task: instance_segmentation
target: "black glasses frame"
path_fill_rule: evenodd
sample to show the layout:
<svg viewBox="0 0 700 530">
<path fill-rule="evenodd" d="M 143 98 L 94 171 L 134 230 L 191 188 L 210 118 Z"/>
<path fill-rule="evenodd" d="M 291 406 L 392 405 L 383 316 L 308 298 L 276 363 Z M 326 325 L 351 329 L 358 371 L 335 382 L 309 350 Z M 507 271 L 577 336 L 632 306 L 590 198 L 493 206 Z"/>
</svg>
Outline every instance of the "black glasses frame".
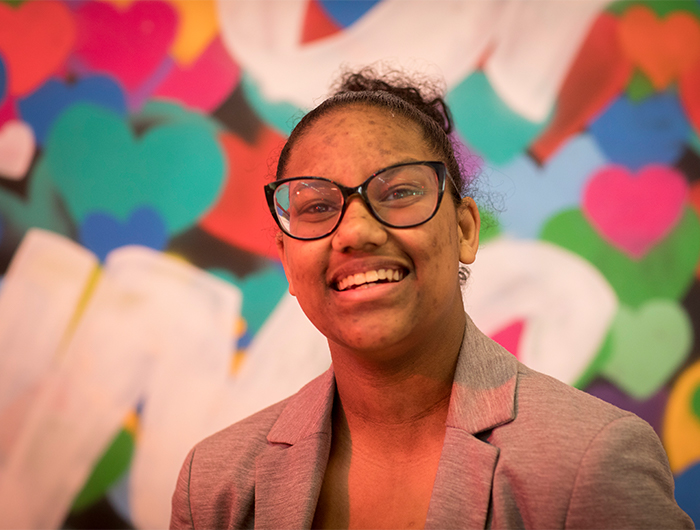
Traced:
<svg viewBox="0 0 700 530">
<path fill-rule="evenodd" d="M 345 214 L 351 197 L 359 194 L 370 214 L 381 224 L 391 228 L 411 228 L 422 225 L 434 217 L 440 206 L 444 194 L 446 178 L 452 179 L 444 163 L 439 161 L 417 161 L 395 164 L 382 169 L 373 174 L 357 187 L 348 187 L 326 178 L 310 176 L 301 176 L 282 179 L 266 184 L 264 188 L 269 209 L 275 221 L 282 231 L 291 238 L 304 241 L 317 240 L 328 236 L 334 232 L 340 224 Z M 367 187 L 374 178 L 386 171 L 400 167 L 413 165 L 423 165 L 431 167 L 435 171 L 438 181 L 438 196 L 434 211 L 428 218 L 420 222 L 409 225 L 397 226 L 389 223 L 381 219 L 372 206 L 367 195 Z M 336 223 L 331 230 L 321 236 L 307 237 L 299 237 L 288 232 L 282 225 L 276 212 L 274 196 L 276 189 L 283 184 L 297 180 L 316 180 L 330 182 L 340 190 L 343 198 L 343 203 L 341 212 Z"/>
</svg>

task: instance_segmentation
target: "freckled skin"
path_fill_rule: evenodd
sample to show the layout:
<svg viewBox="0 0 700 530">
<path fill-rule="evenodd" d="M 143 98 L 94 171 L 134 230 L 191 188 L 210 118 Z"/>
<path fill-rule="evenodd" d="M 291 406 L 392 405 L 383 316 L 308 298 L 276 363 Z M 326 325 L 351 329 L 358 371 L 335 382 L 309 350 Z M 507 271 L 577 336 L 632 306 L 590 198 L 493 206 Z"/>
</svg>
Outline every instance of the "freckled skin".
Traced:
<svg viewBox="0 0 700 530">
<path fill-rule="evenodd" d="M 478 244 L 478 210 L 469 198 L 458 208 L 447 193 L 433 219 L 410 229 L 390 229 L 374 219 L 359 198 L 353 197 L 338 228 L 328 237 L 313 241 L 300 241 L 281 235 L 277 245 L 291 289 L 310 321 L 327 337 L 332 354 L 338 399 L 334 403 L 331 451 L 313 523 L 313 528 L 418 528 L 424 525 L 443 442 L 452 378 L 465 323 L 458 273 L 458 262 L 472 263 Z M 337 109 L 317 120 L 296 142 L 289 156 L 284 177 L 311 175 L 325 177 L 347 186 L 357 186 L 378 170 L 400 162 L 439 160 L 439 156 L 431 151 L 416 124 L 375 107 L 356 105 Z M 333 290 L 333 277 L 380 268 L 386 263 L 404 270 L 407 275 L 399 282 L 344 292 Z"/>
<path fill-rule="evenodd" d="M 280 253 L 290 285 L 290 289 L 313 324 L 327 337 L 333 356 L 348 354 L 379 362 L 389 361 L 423 352 L 463 325 L 464 316 L 458 274 L 462 237 L 457 210 L 447 191 L 436 216 L 423 225 L 408 229 L 392 229 L 382 225 L 372 217 L 359 198 L 353 198 L 338 229 L 328 237 L 314 241 L 297 241 L 282 235 L 279 244 Z M 314 175 L 328 178 L 347 186 L 356 186 L 378 170 L 396 163 L 414 160 L 437 160 L 437 155 L 428 148 L 417 126 L 404 118 L 395 118 L 382 109 L 356 106 L 338 109 L 319 119 L 297 142 L 290 155 L 284 176 Z M 329 274 L 349 260 L 371 259 L 379 256 L 394 260 L 408 270 L 406 278 L 385 298 L 368 302 L 346 300 L 329 286 Z"/>
</svg>

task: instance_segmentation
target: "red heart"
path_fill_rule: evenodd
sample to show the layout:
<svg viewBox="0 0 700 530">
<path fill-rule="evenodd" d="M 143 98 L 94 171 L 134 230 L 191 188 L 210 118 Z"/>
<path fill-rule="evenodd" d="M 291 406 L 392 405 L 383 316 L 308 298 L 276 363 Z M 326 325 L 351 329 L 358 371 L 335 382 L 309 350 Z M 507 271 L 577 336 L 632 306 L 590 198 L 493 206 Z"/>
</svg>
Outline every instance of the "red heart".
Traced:
<svg viewBox="0 0 700 530">
<path fill-rule="evenodd" d="M 609 166 L 596 173 L 588 183 L 584 191 L 583 204 L 584 213 L 591 223 L 606 240 L 635 259 L 640 259 L 655 245 L 667 236 L 680 219 L 688 196 L 688 185 L 683 174 L 670 167 L 650 164 L 633 176 L 624 166 Z"/>
<path fill-rule="evenodd" d="M 679 85 L 679 91 L 680 99 L 689 119 L 698 135 L 700 136 L 700 61 L 699 61 L 681 77 Z"/>
<path fill-rule="evenodd" d="M 673 12 L 664 20 L 659 20 L 651 9 L 643 6 L 634 6 L 626 11 L 620 22 L 619 37 L 621 46 L 630 59 L 648 76 L 656 90 L 663 90 L 677 77 L 693 65 L 700 57 L 700 22 L 689 12 L 679 11 Z"/>
<path fill-rule="evenodd" d="M 119 79 L 128 90 L 136 89 L 149 77 L 164 60 L 175 37 L 178 21 L 176 11 L 171 5 L 161 1 L 133 2 L 123 11 L 108 3 L 96 2 L 87 2 L 79 7 L 76 13 L 78 24 L 78 38 L 76 46 L 76 55 L 91 69 L 112 74 Z"/>
<path fill-rule="evenodd" d="M 39 86 L 53 74 L 59 71 L 72 50 L 75 42 L 76 31 L 75 22 L 69 9 L 61 2 L 49 0 L 40 2 L 27 2 L 15 9 L 4 3 L 0 3 L 0 51 L 4 57 L 8 72 L 10 95 L 22 96 L 31 92 Z"/>
<path fill-rule="evenodd" d="M 325 10 L 318 0 L 308 0 L 307 9 L 304 21 L 301 39 L 301 44 L 306 44 L 335 34 L 343 30 L 341 27 L 329 17 Z"/>
<path fill-rule="evenodd" d="M 263 188 L 264 184 L 270 181 L 276 169 L 268 164 L 272 152 L 279 152 L 284 142 L 284 137 L 270 128 L 263 126 L 254 145 L 249 144 L 233 134 L 225 133 L 219 137 L 228 161 L 228 173 L 223 191 L 217 203 L 200 223 L 201 228 L 220 239 L 240 248 L 277 260 L 278 256 L 274 238 L 277 228 L 272 218 L 265 199 Z"/>
<path fill-rule="evenodd" d="M 610 14 L 604 13 L 594 23 L 563 83 L 558 99 L 555 114 L 547 128 L 530 148 L 530 152 L 539 163 L 544 163 L 564 142 L 567 138 L 584 128 L 591 118 L 604 108 L 626 85 L 632 73 L 632 62 L 621 52 L 617 39 L 618 20 Z"/>
</svg>

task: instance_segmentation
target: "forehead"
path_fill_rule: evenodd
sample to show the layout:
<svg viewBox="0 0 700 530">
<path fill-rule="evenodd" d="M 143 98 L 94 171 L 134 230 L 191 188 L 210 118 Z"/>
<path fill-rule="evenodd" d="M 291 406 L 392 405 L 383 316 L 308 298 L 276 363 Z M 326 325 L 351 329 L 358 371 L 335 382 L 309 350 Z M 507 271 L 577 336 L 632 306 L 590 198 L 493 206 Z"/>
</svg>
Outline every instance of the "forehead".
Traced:
<svg viewBox="0 0 700 530">
<path fill-rule="evenodd" d="M 429 148 L 418 125 L 403 116 L 385 109 L 362 105 L 354 105 L 333 110 L 314 121 L 300 137 L 291 150 L 287 170 L 288 174 L 342 164 L 346 166 L 350 162 L 360 166 L 365 166 L 365 171 L 373 172 L 387 165 L 403 161 L 434 159 L 434 155 Z"/>
</svg>

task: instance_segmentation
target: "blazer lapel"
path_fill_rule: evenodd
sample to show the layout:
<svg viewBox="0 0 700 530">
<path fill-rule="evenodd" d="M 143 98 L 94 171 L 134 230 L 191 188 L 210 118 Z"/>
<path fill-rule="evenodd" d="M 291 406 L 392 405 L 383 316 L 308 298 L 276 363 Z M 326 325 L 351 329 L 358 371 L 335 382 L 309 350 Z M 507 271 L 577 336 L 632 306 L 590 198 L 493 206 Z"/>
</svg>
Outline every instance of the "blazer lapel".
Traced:
<svg viewBox="0 0 700 530">
<path fill-rule="evenodd" d="M 515 419 L 515 399 L 518 365 L 516 358 L 480 332 L 468 316 L 465 334 L 456 369 L 447 421 L 446 435 L 426 521 L 426 528 L 485 528 L 488 523 L 493 478 L 500 450 L 485 441 L 489 430 Z"/>
<path fill-rule="evenodd" d="M 335 382 L 331 368 L 326 374 L 305 387 L 291 400 L 267 436 L 268 448 L 256 459 L 255 528 L 295 529 L 311 527 L 330 451 L 331 437 L 331 415 L 335 390 Z"/>
<path fill-rule="evenodd" d="M 486 528 L 493 476 L 498 456 L 498 449 L 459 429 L 448 427 L 425 526 L 426 529 L 465 529 Z"/>
</svg>

